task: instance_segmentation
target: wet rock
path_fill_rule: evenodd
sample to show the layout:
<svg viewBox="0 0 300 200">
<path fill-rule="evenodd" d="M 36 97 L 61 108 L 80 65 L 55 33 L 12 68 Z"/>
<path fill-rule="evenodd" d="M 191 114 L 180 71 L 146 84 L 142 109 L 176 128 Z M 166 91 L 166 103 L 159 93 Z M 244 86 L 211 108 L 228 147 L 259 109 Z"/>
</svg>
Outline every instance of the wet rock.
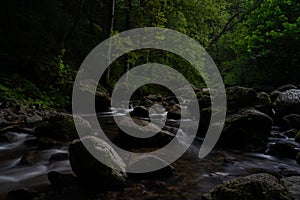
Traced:
<svg viewBox="0 0 300 200">
<path fill-rule="evenodd" d="M 268 150 L 267 154 L 280 157 L 287 158 L 295 159 L 296 156 L 299 151 L 296 149 L 296 145 L 290 142 L 286 141 L 281 141 L 277 142 L 273 145 L 271 145 L 269 151 Z"/>
<path fill-rule="evenodd" d="M 39 193 L 36 191 L 30 189 L 24 188 L 18 188 L 20 189 L 15 189 L 9 192 L 8 193 L 9 198 L 12 200 L 31 200 L 39 196 Z"/>
<path fill-rule="evenodd" d="M 126 182 L 127 174 L 126 176 L 125 169 L 126 165 L 122 159 L 114 150 L 114 149 L 101 139 L 93 136 L 89 136 L 82 138 L 82 141 L 78 140 L 73 141 L 69 146 L 69 150 L 70 162 L 73 172 L 77 175 L 81 184 L 86 185 L 87 189 L 99 191 L 108 189 L 124 187 Z M 83 144 L 84 142 L 87 146 L 95 151 L 97 156 L 99 156 L 113 167 L 113 168 L 107 166 L 92 156 L 86 149 Z"/>
<path fill-rule="evenodd" d="M 147 121 L 134 118 L 124 117 L 122 117 L 117 120 L 119 120 L 119 124 L 125 128 L 126 132 L 122 131 L 124 130 L 119 129 L 119 135 L 115 140 L 116 143 L 121 146 L 125 148 L 130 148 L 151 147 L 161 147 L 167 144 L 174 138 L 174 134 L 170 133 L 171 132 L 161 130 L 158 126 L 154 124 Z M 134 137 L 128 134 L 128 133 L 133 132 L 135 133 L 140 132 L 145 135 L 150 134 L 148 135 L 153 135 L 155 136 L 144 138 L 140 138 Z"/>
<path fill-rule="evenodd" d="M 44 137 L 42 137 L 38 139 L 37 145 L 38 149 L 43 150 L 50 149 L 56 145 L 57 145 L 57 142 L 54 140 L 50 138 Z"/>
<path fill-rule="evenodd" d="M 281 92 L 277 90 L 276 90 L 272 92 L 271 91 L 270 96 L 272 103 L 276 102 L 275 101 L 282 92 Z"/>
<path fill-rule="evenodd" d="M 290 177 L 289 177 L 281 179 L 281 181 L 283 184 L 288 190 L 288 191 L 294 195 L 295 199 L 300 199 L 300 176 L 292 176 Z"/>
<path fill-rule="evenodd" d="M 208 129 L 211 117 L 211 109 L 209 108 L 203 108 L 205 109 L 201 109 L 200 114 L 200 121 L 198 129 L 197 135 L 201 137 L 204 137 L 207 132 L 207 128 Z"/>
<path fill-rule="evenodd" d="M 171 107 L 168 111 L 167 116 L 168 119 L 180 120 L 181 118 L 181 110 L 179 105 L 177 103 L 176 105 Z"/>
<path fill-rule="evenodd" d="M 50 117 L 48 121 L 41 124 L 35 129 L 36 136 L 39 137 L 47 137 L 55 140 L 70 141 L 71 141 L 78 138 L 78 134 L 73 119 L 79 124 L 80 130 L 80 131 L 88 133 L 91 131 L 91 127 L 88 121 L 87 121 L 80 117 L 76 116 L 74 118 L 70 115 L 66 114 L 55 114 Z"/>
<path fill-rule="evenodd" d="M 196 93 L 200 109 L 201 108 L 207 108 L 211 106 L 211 101 L 210 96 L 208 92 L 206 92 L 200 91 L 202 92 L 198 92 Z"/>
<path fill-rule="evenodd" d="M 219 141 L 219 143 L 232 148 L 242 148 L 248 146 L 248 145 L 259 146 L 264 143 L 264 142 L 268 137 L 270 135 L 272 123 L 272 119 L 265 114 L 256 110 L 250 109 L 251 110 L 246 110 L 239 113 L 231 115 L 226 118 L 225 125 Z"/>
<path fill-rule="evenodd" d="M 227 102 L 228 106 L 228 113 L 232 113 L 236 112 L 241 109 L 244 108 L 253 106 L 256 100 L 256 91 L 254 90 L 255 89 L 249 88 L 234 86 L 235 87 L 230 87 L 226 89 Z"/>
<path fill-rule="evenodd" d="M 286 131 L 282 134 L 289 138 L 295 138 L 297 134 L 297 130 L 295 129 L 291 129 Z"/>
<path fill-rule="evenodd" d="M 20 161 L 20 165 L 25 166 L 30 166 L 34 165 L 37 161 L 39 154 L 39 152 L 37 151 L 28 151 L 30 152 L 26 152 L 22 157 Z"/>
<path fill-rule="evenodd" d="M 49 162 L 55 162 L 67 160 L 69 159 L 69 154 L 67 153 L 57 153 L 52 155 L 51 155 L 49 159 Z"/>
<path fill-rule="evenodd" d="M 257 99 L 255 103 L 255 108 L 260 111 L 270 116 L 272 116 L 272 104 L 270 96 L 268 94 L 264 92 L 261 92 L 257 94 Z"/>
<path fill-rule="evenodd" d="M 298 88 L 294 85 L 290 84 L 286 84 L 286 85 L 281 86 L 276 89 L 277 90 L 281 92 L 286 92 L 284 91 L 292 89 L 296 89 Z"/>
<path fill-rule="evenodd" d="M 243 199 L 252 200 L 271 200 L 269 199 L 276 200 L 294 200 L 293 196 L 277 179 L 277 178 L 269 174 L 254 174 L 249 176 L 237 178 L 232 180 L 226 181 L 221 185 L 213 189 L 210 193 L 210 195 L 206 195 L 206 198 L 212 200 L 239 200 Z"/>
<path fill-rule="evenodd" d="M 149 111 L 146 107 L 142 106 L 138 106 L 134 108 L 132 112 L 130 112 L 130 115 L 136 117 L 149 118 Z"/>
<path fill-rule="evenodd" d="M 300 129 L 300 115 L 295 114 L 291 114 L 286 116 L 283 118 L 284 123 L 286 127 L 292 129 L 292 128 L 299 129 Z"/>
<path fill-rule="evenodd" d="M 292 90 L 288 90 L 280 94 L 279 95 L 275 101 L 274 103 L 276 114 L 277 117 L 280 118 L 287 115 L 292 114 L 300 114 L 300 90 L 298 89 L 290 89 Z"/>
<path fill-rule="evenodd" d="M 144 156 L 137 159 L 133 161 L 132 162 L 128 167 L 128 168 L 133 169 L 136 171 L 138 171 L 144 169 L 145 163 L 151 163 L 151 165 L 156 166 L 154 165 L 158 166 L 162 165 L 165 166 L 165 167 L 156 171 L 145 173 L 128 173 L 128 177 L 132 179 L 148 179 L 169 177 L 174 176 L 175 172 L 175 171 L 174 167 L 168 164 L 168 163 L 161 159 L 155 156 L 149 155 L 148 156 Z"/>
<path fill-rule="evenodd" d="M 163 98 L 160 94 L 148 94 L 150 95 L 146 96 L 146 99 L 148 99 L 152 101 L 153 102 L 162 102 Z"/>
<path fill-rule="evenodd" d="M 52 171 L 48 173 L 48 179 L 52 186 L 56 189 L 61 191 L 66 188 L 74 187 L 78 187 L 78 181 L 76 177 L 74 175 L 70 174 L 62 174 L 58 172 L 54 171 Z"/>
</svg>

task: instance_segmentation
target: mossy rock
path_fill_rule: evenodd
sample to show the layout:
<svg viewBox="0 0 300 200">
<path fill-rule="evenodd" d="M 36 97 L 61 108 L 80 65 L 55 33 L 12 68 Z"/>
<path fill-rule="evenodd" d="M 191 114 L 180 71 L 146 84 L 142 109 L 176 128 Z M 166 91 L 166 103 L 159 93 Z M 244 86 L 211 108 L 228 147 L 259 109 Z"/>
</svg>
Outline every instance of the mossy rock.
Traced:
<svg viewBox="0 0 300 200">
<path fill-rule="evenodd" d="M 257 96 L 256 97 L 256 92 L 254 89 L 250 88 L 240 87 L 236 86 L 234 87 L 230 87 L 226 89 L 226 93 L 228 109 L 227 112 L 229 113 L 233 113 L 243 108 L 252 107 L 255 103 Z"/>
<path fill-rule="evenodd" d="M 289 158 L 294 159 L 299 151 L 296 149 L 296 145 L 290 142 L 286 141 L 279 141 L 274 144 L 270 146 L 269 152 L 266 152 L 270 155 L 286 158 Z"/>
<path fill-rule="evenodd" d="M 294 200 L 293 195 L 281 184 L 277 178 L 269 174 L 254 174 L 249 176 L 237 178 L 232 180 L 226 181 L 221 185 L 213 189 L 210 194 L 212 200 L 239 200 L 243 199 L 248 200 L 289 200 Z"/>
<path fill-rule="evenodd" d="M 39 154 L 39 152 L 34 150 L 32 151 L 26 152 L 22 157 L 20 163 L 20 165 L 25 166 L 30 166 L 34 165 L 37 161 Z"/>
<path fill-rule="evenodd" d="M 270 97 L 267 93 L 263 92 L 261 92 L 257 94 L 257 98 L 255 104 L 255 108 L 260 111 L 268 115 L 272 115 L 272 102 Z"/>
<path fill-rule="evenodd" d="M 300 114 L 300 90 L 298 89 L 291 89 L 279 94 L 279 95 L 275 101 L 274 104 L 275 109 L 277 118 L 279 118 L 279 119 L 287 115 L 292 114 Z"/>
<path fill-rule="evenodd" d="M 79 179 L 79 181 L 89 189 L 97 191 L 106 190 L 108 189 L 124 187 L 126 183 L 127 175 L 125 171 L 126 165 L 120 156 L 114 150 L 111 146 L 101 139 L 93 136 L 87 136 L 80 140 L 76 140 L 72 142 L 69 146 L 69 153 L 70 163 L 73 171 Z M 87 145 L 96 155 L 100 156 L 103 161 L 105 160 L 111 167 L 104 164 L 98 160 L 86 150 Z"/>
<path fill-rule="evenodd" d="M 266 141 L 270 134 L 273 121 L 270 117 L 263 113 L 253 109 L 249 109 L 238 113 L 238 114 L 229 115 L 226 119 L 225 124 L 223 131 L 219 140 L 219 144 L 232 148 L 246 148 L 250 146 L 257 148 L 261 146 Z"/>
</svg>

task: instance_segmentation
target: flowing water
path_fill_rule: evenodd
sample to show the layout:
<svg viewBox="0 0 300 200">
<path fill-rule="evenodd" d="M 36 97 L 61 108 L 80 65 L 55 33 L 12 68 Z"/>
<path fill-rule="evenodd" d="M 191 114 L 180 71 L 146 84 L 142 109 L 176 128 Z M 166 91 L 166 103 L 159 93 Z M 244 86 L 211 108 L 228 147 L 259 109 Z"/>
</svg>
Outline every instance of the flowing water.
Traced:
<svg viewBox="0 0 300 200">
<path fill-rule="evenodd" d="M 206 157 L 202 159 L 197 158 L 198 151 L 202 140 L 201 138 L 196 138 L 195 142 L 183 156 L 172 165 L 176 168 L 177 179 L 166 183 L 168 190 L 181 195 L 185 199 L 198 199 L 201 195 L 222 182 L 222 181 L 240 176 L 261 172 L 267 172 L 279 176 L 300 175 L 300 168 L 296 161 L 291 159 L 287 159 L 266 155 L 262 153 L 250 153 L 225 149 L 216 149 Z M 4 193 L 16 188 L 26 188 L 38 185 L 49 184 L 47 178 L 47 173 L 51 171 L 56 171 L 64 173 L 71 173 L 71 168 L 68 160 L 55 162 L 49 162 L 50 156 L 57 153 L 67 153 L 67 146 L 45 150 L 39 150 L 38 160 L 31 166 L 21 166 L 20 163 L 21 158 L 24 153 L 36 148 L 31 141 L 36 139 L 34 136 L 22 133 L 7 132 L 6 134 L 8 141 L 0 143 L 0 193 Z M 112 115 L 122 116 L 128 113 L 131 109 L 115 109 L 113 112 L 101 114 L 99 120 L 104 126 L 108 126 L 107 130 L 113 132 L 118 130 L 110 128 L 115 126 Z M 165 127 L 172 132 L 179 132 L 176 134 L 181 134 L 183 139 L 186 133 L 176 129 L 176 125 L 180 122 L 173 121 L 169 121 L 170 126 Z M 270 144 L 280 140 L 291 140 L 284 137 L 270 137 Z M 278 135 L 279 129 L 274 126 L 273 135 Z M 160 119 L 155 113 L 153 119 Z M 165 113 L 160 117 L 165 117 Z"/>
</svg>

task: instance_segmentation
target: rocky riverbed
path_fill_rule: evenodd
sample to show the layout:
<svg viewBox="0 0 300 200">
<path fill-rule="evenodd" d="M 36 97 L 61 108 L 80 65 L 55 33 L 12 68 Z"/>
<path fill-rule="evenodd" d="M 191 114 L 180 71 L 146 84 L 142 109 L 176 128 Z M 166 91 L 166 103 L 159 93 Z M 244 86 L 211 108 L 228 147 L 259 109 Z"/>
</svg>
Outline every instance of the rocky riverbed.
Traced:
<svg viewBox="0 0 300 200">
<path fill-rule="evenodd" d="M 11 99 L 1 103 L 0 118 L 0 187 L 1 199 L 138 199 L 271 199 L 300 199 L 299 191 L 300 183 L 300 161 L 300 140 L 299 125 L 300 91 L 296 86 L 286 85 L 271 92 L 265 92 L 257 91 L 251 88 L 231 87 L 226 89 L 228 104 L 227 118 L 223 132 L 216 148 L 205 158 L 199 159 L 197 155 L 205 134 L 210 117 L 210 102 L 208 90 L 195 89 L 200 107 L 201 119 L 196 139 L 184 155 L 169 167 L 155 173 L 138 175 L 134 174 L 127 174 L 120 171 L 113 171 L 100 164 L 83 149 L 72 120 L 77 120 L 81 130 L 94 134 L 98 130 L 92 130 L 88 114 L 73 118 L 70 114 L 55 110 L 40 110 L 36 108 L 28 108 L 19 104 L 16 100 Z M 99 113 L 98 119 L 104 132 L 116 144 L 122 148 L 136 152 L 147 152 L 160 148 L 173 139 L 176 134 L 181 134 L 183 139 L 188 136 L 188 132 L 183 132 L 177 128 L 181 121 L 181 112 L 187 112 L 177 105 L 178 101 L 173 96 L 150 95 L 131 101 L 133 109 L 121 108 L 114 108 L 111 112 Z M 142 141 L 131 138 L 116 126 L 113 115 L 117 116 L 124 125 L 132 128 L 131 122 L 127 120 L 129 116 L 134 117 L 135 124 L 142 125 L 149 125 L 149 117 L 158 122 L 168 118 L 162 131 L 154 137 Z M 113 160 L 117 157 L 107 144 L 101 140 L 87 138 L 95 148 L 100 147 L 109 156 L 105 158 L 113 161 L 116 165 L 126 167 L 120 159 Z M 148 109 L 155 103 L 166 108 L 157 114 Z M 105 107 L 98 110 L 107 110 L 109 106 L 106 98 Z M 129 159 L 131 164 L 138 164 L 139 160 Z M 152 124 L 152 129 L 156 130 L 158 125 Z M 152 160 L 157 161 L 157 158 L 145 158 Z M 192 118 L 189 123 L 194 127 Z M 184 145 L 184 141 L 177 142 Z M 102 104 L 99 99 L 98 106 Z"/>
</svg>

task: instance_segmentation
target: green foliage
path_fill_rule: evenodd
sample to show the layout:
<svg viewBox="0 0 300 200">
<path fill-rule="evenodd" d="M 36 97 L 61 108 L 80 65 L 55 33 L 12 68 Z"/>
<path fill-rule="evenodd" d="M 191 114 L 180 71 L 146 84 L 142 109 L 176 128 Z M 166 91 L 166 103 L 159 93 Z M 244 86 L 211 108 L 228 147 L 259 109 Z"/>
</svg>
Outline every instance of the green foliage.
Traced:
<svg viewBox="0 0 300 200">
<path fill-rule="evenodd" d="M 0 8 L 0 23 L 1 27 L 0 38 L 1 47 L 0 52 L 0 71 L 6 75 L 0 75 L 1 79 L 0 89 L 1 95 L 0 99 L 10 98 L 23 99 L 27 101 L 40 103 L 47 107 L 69 107 L 75 73 L 86 56 L 94 47 L 111 35 L 111 30 L 116 33 L 132 28 L 152 26 L 174 29 L 193 38 L 206 48 L 216 63 L 224 78 L 225 83 L 233 85 L 247 85 L 272 84 L 277 85 L 288 82 L 299 83 L 300 33 L 300 3 L 292 0 L 221 0 L 217 1 L 203 0 L 116 0 L 115 15 L 111 16 L 112 1 L 100 0 L 26 0 L 22 1 L 14 0 L 2 0 Z M 139 65 L 152 62 L 164 64 L 172 67 L 182 73 L 194 86 L 205 87 L 203 80 L 193 67 L 181 58 L 170 53 L 148 49 L 138 51 L 131 52 L 115 61 L 112 65 L 109 79 L 100 81 L 107 87 L 112 90 L 116 82 L 127 70 Z M 13 74 L 18 74 L 26 79 L 12 77 Z M 147 88 L 143 88 L 145 92 L 149 92 Z"/>
<path fill-rule="evenodd" d="M 260 2 L 259 6 L 254 10 L 251 13 L 247 21 L 248 33 L 239 41 L 239 45 L 244 49 L 243 55 L 249 67 L 252 65 L 263 78 L 260 82 L 267 82 L 275 84 L 281 84 L 287 81 L 293 82 L 297 81 L 300 74 L 299 67 L 300 45 L 300 10 L 299 12 L 300 3 L 295 1 L 285 0 L 265 0 Z M 268 77 L 264 76 L 267 74 L 271 75 Z"/>
</svg>

